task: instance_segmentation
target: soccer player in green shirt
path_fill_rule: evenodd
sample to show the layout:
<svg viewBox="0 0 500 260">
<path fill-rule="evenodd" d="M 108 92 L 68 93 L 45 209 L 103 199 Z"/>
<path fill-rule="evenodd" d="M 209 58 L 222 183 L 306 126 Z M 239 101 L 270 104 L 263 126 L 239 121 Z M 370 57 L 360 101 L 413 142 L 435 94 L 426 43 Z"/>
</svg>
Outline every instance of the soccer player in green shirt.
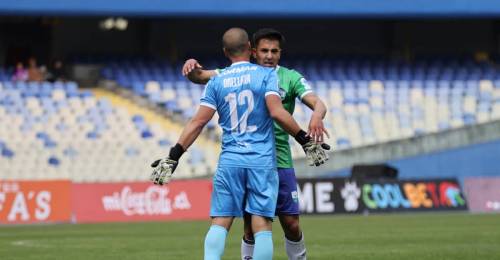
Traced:
<svg viewBox="0 0 500 260">
<path fill-rule="evenodd" d="M 292 115 L 295 107 L 295 99 L 299 98 L 303 103 L 313 110 L 308 129 L 308 134 L 318 143 L 323 143 L 323 134 L 329 135 L 322 122 L 326 112 L 326 107 L 313 91 L 303 76 L 298 72 L 278 65 L 281 55 L 281 47 L 284 42 L 284 36 L 277 30 L 267 28 L 258 30 L 253 36 L 253 55 L 259 65 L 276 68 L 279 80 L 279 88 L 283 106 Z M 289 135 L 275 122 L 275 133 L 279 179 L 279 191 L 276 211 L 285 235 L 285 247 L 289 260 L 306 259 L 306 250 L 303 235 L 299 223 L 299 212 L 297 185 L 289 142 Z M 194 83 L 205 84 L 213 76 L 217 74 L 220 70 L 203 70 L 201 65 L 195 59 L 190 59 L 183 65 L 183 74 Z M 246 217 L 244 227 L 245 233 L 241 246 L 242 260 L 252 259 L 253 249 L 253 236 L 249 221 Z"/>
</svg>

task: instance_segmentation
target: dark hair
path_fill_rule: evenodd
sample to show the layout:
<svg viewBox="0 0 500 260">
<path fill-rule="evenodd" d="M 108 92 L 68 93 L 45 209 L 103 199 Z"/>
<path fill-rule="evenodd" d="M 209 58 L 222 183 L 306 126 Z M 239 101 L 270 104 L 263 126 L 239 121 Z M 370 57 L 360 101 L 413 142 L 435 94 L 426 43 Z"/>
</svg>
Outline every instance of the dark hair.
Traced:
<svg viewBox="0 0 500 260">
<path fill-rule="evenodd" d="M 254 33 L 252 39 L 252 43 L 253 47 L 256 47 L 260 40 L 263 39 L 268 39 L 275 40 L 279 41 L 280 47 L 285 43 L 285 37 L 278 31 L 274 29 L 270 28 L 263 28 Z"/>
</svg>

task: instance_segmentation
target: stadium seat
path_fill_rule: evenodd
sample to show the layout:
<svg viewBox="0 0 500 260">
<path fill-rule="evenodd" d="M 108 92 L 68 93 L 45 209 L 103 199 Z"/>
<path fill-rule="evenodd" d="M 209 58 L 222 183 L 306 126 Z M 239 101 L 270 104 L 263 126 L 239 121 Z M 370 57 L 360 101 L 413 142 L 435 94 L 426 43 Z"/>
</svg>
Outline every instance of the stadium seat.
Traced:
<svg viewBox="0 0 500 260">
<path fill-rule="evenodd" d="M 97 98 L 91 91 L 79 91 L 75 83 L 54 83 L 44 82 L 40 84 L 13 84 L 9 82 L 0 82 L 0 121 L 9 123 L 10 127 L 0 127 L 0 167 L 13 173 L 2 177 L 8 179 L 70 179 L 77 181 L 146 180 L 149 175 L 139 170 L 148 165 L 151 159 L 150 154 L 164 155 L 166 147 L 173 143 L 178 134 L 168 134 L 163 127 L 150 126 L 142 116 L 132 116 L 124 107 L 115 107 L 107 98 Z M 195 173 L 200 176 L 209 174 L 202 169 L 214 169 L 202 153 L 198 153 L 191 162 Z M 122 166 L 115 162 L 123 162 L 124 167 L 118 177 L 109 173 L 109 166 L 117 167 Z M 35 88 L 42 88 L 48 95 L 37 95 Z M 175 178 L 183 178 L 189 175 L 180 174 Z M 77 95 L 65 95 L 72 91 Z"/>
<path fill-rule="evenodd" d="M 316 61 L 318 60 L 290 60 L 289 65 L 306 75 L 317 93 L 326 103 L 329 109 L 326 123 L 333 126 L 332 135 L 339 148 L 346 149 L 371 143 L 374 139 L 378 142 L 403 138 L 440 131 L 469 124 L 488 122 L 500 118 L 499 106 L 496 102 L 500 99 L 500 81 L 496 77 L 496 70 L 489 64 L 479 64 L 473 61 L 462 61 L 458 59 L 430 59 L 413 63 L 399 62 L 373 59 L 339 59 Z M 172 65 L 140 61 L 128 61 L 123 63 L 117 62 L 103 69 L 102 74 L 116 80 L 139 95 L 147 96 L 151 102 L 159 104 L 163 108 L 188 120 L 192 115 L 204 88 L 188 82 L 179 74 L 180 64 Z M 301 126 L 307 126 L 311 111 L 298 102 L 296 106 L 295 117 Z M 208 128 L 215 130 L 214 141 L 218 140 L 220 132 L 215 119 L 208 124 Z M 70 108 L 77 110 L 79 106 L 76 101 L 68 101 Z M 221 67 L 215 59 L 206 63 L 215 67 Z M 163 146 L 168 142 L 156 140 Z M 31 124 L 26 124 L 24 129 L 29 129 Z M 55 98 L 63 94 L 56 94 L 51 98 Z M 52 109 L 46 109 L 42 102 L 43 111 Z M 2 88 L 11 87 L 7 83 Z M 157 136 L 155 131 L 151 131 L 153 136 Z M 38 108 L 33 104 L 33 110 Z"/>
</svg>

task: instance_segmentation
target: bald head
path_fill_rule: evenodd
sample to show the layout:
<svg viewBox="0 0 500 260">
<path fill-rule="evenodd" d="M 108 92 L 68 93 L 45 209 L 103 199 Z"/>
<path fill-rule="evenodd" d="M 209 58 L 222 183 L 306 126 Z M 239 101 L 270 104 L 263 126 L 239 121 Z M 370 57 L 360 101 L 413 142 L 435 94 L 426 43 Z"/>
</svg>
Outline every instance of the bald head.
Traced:
<svg viewBox="0 0 500 260">
<path fill-rule="evenodd" d="M 224 33 L 222 41 L 223 43 L 223 47 L 225 51 L 228 56 L 233 57 L 245 55 L 248 55 L 248 51 L 250 50 L 249 40 L 248 35 L 246 31 L 240 28 L 231 28 Z"/>
</svg>

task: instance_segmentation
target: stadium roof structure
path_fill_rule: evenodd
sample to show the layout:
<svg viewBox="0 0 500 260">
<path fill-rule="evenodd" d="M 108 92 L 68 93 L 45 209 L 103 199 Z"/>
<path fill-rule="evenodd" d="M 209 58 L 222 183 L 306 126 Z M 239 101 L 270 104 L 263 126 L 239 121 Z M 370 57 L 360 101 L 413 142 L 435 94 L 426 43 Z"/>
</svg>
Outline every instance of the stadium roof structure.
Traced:
<svg viewBox="0 0 500 260">
<path fill-rule="evenodd" d="M 153 17 L 177 17 L 200 16 L 208 17 L 212 16 L 239 17 L 275 17 L 286 18 L 295 17 L 370 18 L 419 18 L 424 17 L 441 18 L 467 18 L 500 17 L 500 6 L 497 0 L 365 0 L 275 0 L 271 1 L 259 0 L 248 1 L 240 0 L 186 0 L 182 1 L 170 0 L 150 0 L 146 1 L 138 0 L 88 0 L 84 1 L 78 0 L 2 0 L 0 4 L 0 15 L 27 15 L 40 16 L 47 15 L 70 16 L 90 16 L 113 15 Z"/>
</svg>

